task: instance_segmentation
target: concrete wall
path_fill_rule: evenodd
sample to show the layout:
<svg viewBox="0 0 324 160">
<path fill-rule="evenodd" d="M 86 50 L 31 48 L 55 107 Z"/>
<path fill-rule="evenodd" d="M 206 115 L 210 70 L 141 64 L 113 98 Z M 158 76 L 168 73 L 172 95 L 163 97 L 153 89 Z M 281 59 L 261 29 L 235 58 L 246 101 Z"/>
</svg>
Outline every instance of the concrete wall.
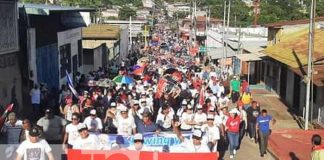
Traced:
<svg viewBox="0 0 324 160">
<path fill-rule="evenodd" d="M 12 53 L 0 55 L 0 71 L 1 75 L 0 78 L 0 104 L 1 106 L 5 106 L 9 104 L 11 102 L 15 102 L 14 110 L 17 111 L 21 111 L 23 107 L 22 100 L 22 86 L 21 75 L 18 60 L 17 54 L 21 54 L 17 52 L 16 53 Z"/>
</svg>

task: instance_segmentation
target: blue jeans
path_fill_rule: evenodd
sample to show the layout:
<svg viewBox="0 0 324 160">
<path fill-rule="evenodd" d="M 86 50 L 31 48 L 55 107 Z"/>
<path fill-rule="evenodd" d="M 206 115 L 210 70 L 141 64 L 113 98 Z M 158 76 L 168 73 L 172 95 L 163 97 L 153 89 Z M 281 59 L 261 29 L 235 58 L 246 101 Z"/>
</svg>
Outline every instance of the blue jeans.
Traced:
<svg viewBox="0 0 324 160">
<path fill-rule="evenodd" d="M 229 143 L 230 153 L 230 155 L 234 155 L 233 150 L 237 148 L 239 144 L 239 131 L 238 133 L 230 132 L 228 130 L 227 134 Z"/>
</svg>

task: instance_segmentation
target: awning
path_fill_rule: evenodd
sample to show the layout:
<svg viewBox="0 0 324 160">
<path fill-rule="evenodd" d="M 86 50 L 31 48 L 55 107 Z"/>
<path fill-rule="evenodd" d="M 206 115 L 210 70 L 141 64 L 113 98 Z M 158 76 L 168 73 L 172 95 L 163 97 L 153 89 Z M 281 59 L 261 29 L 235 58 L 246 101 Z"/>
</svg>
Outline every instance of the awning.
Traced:
<svg viewBox="0 0 324 160">
<path fill-rule="evenodd" d="M 240 54 L 235 56 L 242 61 L 248 62 L 251 61 L 258 61 L 263 60 L 260 58 L 264 56 L 260 55 L 254 53 L 251 53 L 247 54 Z"/>
</svg>

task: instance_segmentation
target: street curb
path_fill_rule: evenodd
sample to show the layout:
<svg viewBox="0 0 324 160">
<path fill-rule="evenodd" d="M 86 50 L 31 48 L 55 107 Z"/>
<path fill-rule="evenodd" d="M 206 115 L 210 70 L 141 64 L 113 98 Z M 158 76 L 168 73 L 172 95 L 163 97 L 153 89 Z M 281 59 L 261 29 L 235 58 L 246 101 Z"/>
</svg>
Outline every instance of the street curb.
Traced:
<svg viewBox="0 0 324 160">
<path fill-rule="evenodd" d="M 275 160 L 280 160 L 278 156 L 276 156 L 272 150 L 268 148 L 267 151 Z"/>
</svg>

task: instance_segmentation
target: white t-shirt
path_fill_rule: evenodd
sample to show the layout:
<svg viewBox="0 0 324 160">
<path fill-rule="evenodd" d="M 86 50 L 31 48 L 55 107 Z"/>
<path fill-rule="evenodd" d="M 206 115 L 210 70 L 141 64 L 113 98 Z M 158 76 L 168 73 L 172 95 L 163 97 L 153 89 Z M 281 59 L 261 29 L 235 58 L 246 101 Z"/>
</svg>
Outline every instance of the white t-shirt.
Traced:
<svg viewBox="0 0 324 160">
<path fill-rule="evenodd" d="M 198 114 L 200 113 L 195 113 L 194 120 L 195 122 L 199 123 L 203 123 L 207 121 L 207 115 L 204 113 Z M 201 125 L 195 125 L 194 127 L 199 129 L 200 127 L 201 129 Z"/>
<path fill-rule="evenodd" d="M 220 97 L 218 101 L 218 102 L 221 108 L 222 107 L 223 107 L 227 105 L 229 101 L 229 100 L 227 96 L 223 97 L 224 98 Z"/>
<path fill-rule="evenodd" d="M 97 117 L 94 119 L 93 120 L 91 116 L 87 116 L 89 117 L 86 117 L 83 123 L 86 124 L 89 130 L 89 131 L 93 131 L 95 132 L 99 130 L 102 130 L 103 127 L 101 119 Z"/>
<path fill-rule="evenodd" d="M 66 133 L 68 133 L 68 144 L 72 145 L 73 146 L 75 142 L 80 136 L 79 132 L 78 131 L 78 126 L 82 124 L 80 123 L 77 125 L 75 125 L 71 123 L 67 125 L 65 131 L 66 129 Z"/>
<path fill-rule="evenodd" d="M 73 146 L 73 149 L 92 150 L 98 150 L 102 149 L 101 145 L 100 144 L 99 138 L 95 135 L 93 134 L 89 134 L 89 136 L 84 139 L 80 137 L 76 139 L 76 140 Z"/>
<path fill-rule="evenodd" d="M 224 86 L 219 86 L 218 90 L 216 94 L 218 98 L 222 96 L 220 95 L 225 92 L 225 90 Z"/>
<path fill-rule="evenodd" d="M 171 127 L 173 118 L 173 116 L 170 111 L 168 115 L 165 115 L 160 112 L 159 112 L 156 119 L 156 124 L 161 125 L 162 127 L 167 129 Z"/>
<path fill-rule="evenodd" d="M 185 148 L 185 151 L 183 152 L 194 153 L 210 153 L 210 149 L 209 148 L 206 144 L 202 143 L 200 144 L 202 145 L 196 146 L 193 144 L 193 140 L 191 139 L 184 139 L 184 143 L 183 141 L 181 145 Z"/>
<path fill-rule="evenodd" d="M 181 124 L 180 128 L 186 130 L 188 130 L 192 128 L 192 126 L 185 123 L 185 121 L 191 121 L 193 118 L 194 114 L 193 113 L 189 114 L 186 112 L 184 112 L 181 117 L 181 121 L 180 119 Z"/>
<path fill-rule="evenodd" d="M 217 125 L 215 126 L 220 127 L 221 125 L 222 123 L 223 125 L 222 117 L 218 115 L 215 115 L 214 120 L 214 125 Z"/>
<path fill-rule="evenodd" d="M 45 152 L 46 153 L 48 153 L 52 151 L 51 147 L 49 145 L 46 140 L 45 140 L 42 139 L 35 143 L 33 143 L 28 140 L 23 141 L 19 146 L 17 150 L 16 149 L 17 154 L 22 155 L 23 155 L 24 159 L 25 160 L 46 160 Z"/>
<path fill-rule="evenodd" d="M 117 121 L 114 121 L 114 123 L 117 128 L 117 134 L 121 135 L 128 136 L 132 135 L 132 130 L 136 128 L 136 125 L 133 118 L 129 117 L 126 118 L 126 119 L 122 117 L 118 117 Z"/>
<path fill-rule="evenodd" d="M 205 139 L 206 137 L 207 143 L 209 142 L 213 142 L 215 140 L 219 140 L 220 138 L 220 132 L 218 127 L 214 125 L 211 127 L 207 125 L 209 124 L 204 124 L 202 127 L 202 131 L 207 133 L 204 136 Z"/>
</svg>

